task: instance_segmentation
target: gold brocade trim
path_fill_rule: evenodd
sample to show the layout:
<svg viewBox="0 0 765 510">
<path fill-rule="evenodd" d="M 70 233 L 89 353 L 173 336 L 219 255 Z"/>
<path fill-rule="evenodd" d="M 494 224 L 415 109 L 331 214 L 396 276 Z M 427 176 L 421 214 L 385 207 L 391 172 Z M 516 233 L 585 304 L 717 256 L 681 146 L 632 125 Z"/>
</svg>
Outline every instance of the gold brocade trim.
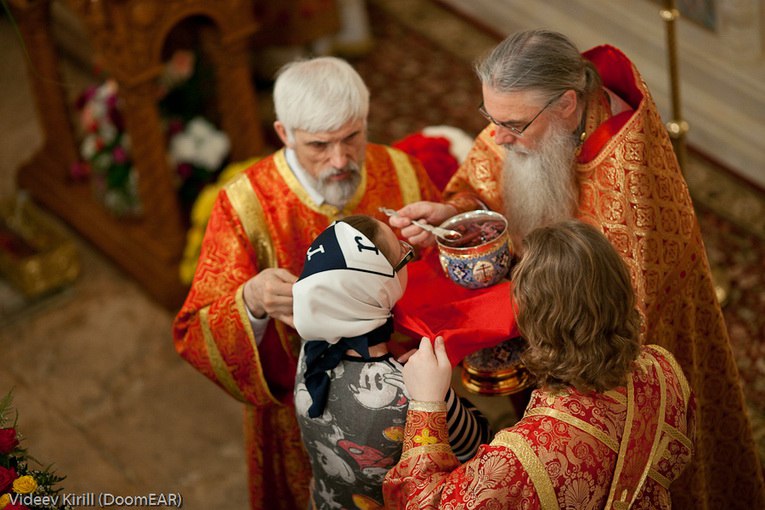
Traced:
<svg viewBox="0 0 765 510">
<path fill-rule="evenodd" d="M 581 430 L 597 439 L 604 444 L 614 452 L 618 451 L 619 445 L 617 441 L 592 425 L 578 418 L 564 412 L 555 409 L 545 408 L 534 408 L 526 412 L 524 416 L 547 416 L 561 421 Z"/>
<path fill-rule="evenodd" d="M 245 174 L 241 174 L 225 186 L 226 194 L 242 225 L 253 249 L 257 257 L 260 270 L 270 267 L 276 267 L 277 262 L 273 247 L 273 243 L 266 224 L 264 211 L 253 188 L 249 177 Z"/>
<path fill-rule="evenodd" d="M 670 365 L 680 384 L 683 398 L 683 407 L 687 409 L 688 402 L 690 397 L 690 387 L 682 369 L 672 354 L 664 348 L 655 344 L 651 344 L 649 347 L 661 353 Z"/>
<path fill-rule="evenodd" d="M 354 194 L 342 210 L 332 205 L 325 203 L 321 205 L 316 204 L 299 182 L 287 163 L 284 149 L 281 149 L 273 155 L 273 160 L 277 171 L 289 188 L 301 202 L 306 207 L 331 219 L 337 219 L 350 214 L 358 205 L 364 196 L 367 184 L 367 177 L 366 162 L 362 165 L 361 172 L 361 180 Z"/>
<path fill-rule="evenodd" d="M 429 445 L 422 445 L 413 447 L 403 452 L 400 458 L 400 462 L 415 456 L 437 453 L 449 454 L 454 455 L 450 444 L 440 443 Z"/>
<path fill-rule="evenodd" d="M 411 411 L 436 412 L 447 412 L 446 402 L 442 401 L 424 401 L 410 400 L 408 409 Z"/>
<path fill-rule="evenodd" d="M 492 446 L 502 446 L 508 449 L 514 453 L 531 479 L 541 503 L 541 508 L 546 509 L 557 509 L 559 507 L 556 495 L 553 485 L 543 463 L 539 459 L 532 448 L 521 435 L 513 432 L 500 431 L 491 443 Z"/>
<path fill-rule="evenodd" d="M 613 477 L 613 481 L 609 491 L 609 495 L 606 503 L 605 508 L 613 508 L 616 495 L 615 493 L 618 485 L 619 479 L 624 468 L 625 458 L 635 412 L 635 403 L 634 392 L 633 375 L 629 374 L 627 382 L 627 413 L 625 421 L 625 427 L 623 433 Z"/>
<path fill-rule="evenodd" d="M 658 360 L 649 352 L 645 353 L 650 359 L 656 371 L 659 384 L 660 405 L 657 420 L 657 425 L 651 450 L 642 474 L 639 481 L 632 494 L 630 505 L 634 504 L 640 491 L 644 484 L 650 469 L 653 464 L 659 450 L 663 427 L 665 420 L 667 399 L 666 382 L 663 370 Z"/>
<path fill-rule="evenodd" d="M 604 89 L 600 95 L 595 95 L 588 103 L 585 107 L 583 133 L 584 137 L 581 142 L 585 141 L 589 135 L 593 133 L 604 121 L 611 117 L 611 108 L 609 103 L 608 94 Z"/>
<path fill-rule="evenodd" d="M 272 402 L 277 405 L 283 405 L 273 395 L 270 391 L 262 368 L 262 363 L 259 357 L 259 352 L 250 320 L 249 319 L 243 294 L 244 290 L 244 283 L 237 290 L 235 297 L 236 307 L 248 338 L 250 342 L 254 357 L 253 364 L 257 369 L 258 376 L 263 385 L 264 391 Z"/>
<path fill-rule="evenodd" d="M 664 431 L 673 439 L 679 442 L 684 446 L 690 451 L 693 451 L 693 445 L 689 437 L 684 434 L 672 425 L 665 423 L 664 426 Z"/>
<path fill-rule="evenodd" d="M 671 484 L 671 480 L 667 478 L 654 469 L 650 468 L 648 476 L 655 481 L 660 485 L 666 489 L 669 490 Z"/>
<path fill-rule="evenodd" d="M 497 144 L 494 140 L 494 134 L 496 131 L 495 127 L 491 122 L 479 134 L 479 138 L 483 138 L 486 142 L 488 150 L 494 153 L 495 157 L 499 158 L 500 160 L 504 160 L 505 156 L 505 152 L 503 147 Z"/>
<path fill-rule="evenodd" d="M 419 185 L 417 175 L 409 157 L 401 151 L 385 146 L 387 152 L 392 161 L 397 174 L 401 196 L 403 204 L 413 203 L 421 200 L 421 194 Z"/>
<path fill-rule="evenodd" d="M 233 207 L 257 257 L 259 271 L 269 268 L 278 267 L 278 263 L 265 217 L 265 213 L 249 178 L 246 174 L 241 174 L 225 187 L 226 193 Z M 285 327 L 281 326 L 281 321 L 276 321 L 275 326 L 281 345 L 289 352 L 295 353 L 294 341 L 291 341 Z M 257 346 L 251 328 L 246 326 L 245 330 L 251 343 L 255 346 L 253 351 L 257 353 Z M 246 311 L 240 308 L 240 315 L 245 312 L 243 323 L 250 326 L 249 319 L 246 315 Z M 269 388 L 261 369 L 260 374 L 264 387 Z M 272 400 L 277 401 L 274 397 L 269 391 L 269 396 Z M 279 154 L 283 157 L 283 150 Z"/>
<path fill-rule="evenodd" d="M 620 404 L 625 405 L 627 404 L 627 399 L 625 395 L 618 391 L 614 390 L 608 390 L 603 394 L 611 398 Z"/>
<path fill-rule="evenodd" d="M 659 463 L 662 459 L 673 456 L 669 450 L 669 444 L 671 440 L 670 436 L 666 434 L 661 434 L 661 440 L 655 456 L 651 460 L 650 466 L 647 473 L 647 477 L 651 478 L 653 472 L 658 477 L 666 479 L 663 475 L 654 469 L 653 465 Z M 657 482 L 662 483 L 657 477 L 653 477 Z M 667 484 L 666 488 L 668 488 Z"/>
<path fill-rule="evenodd" d="M 301 344 L 301 338 L 296 334 L 292 334 L 286 325 L 280 321 L 275 321 L 274 325 L 283 346 L 292 354 L 296 362 L 299 355 Z"/>
<path fill-rule="evenodd" d="M 230 394 L 240 401 L 246 402 L 246 400 L 238 387 L 221 355 L 215 342 L 213 336 L 209 323 L 209 306 L 201 309 L 199 313 L 199 318 L 208 357 L 211 366 L 216 375 L 217 379 Z"/>
</svg>

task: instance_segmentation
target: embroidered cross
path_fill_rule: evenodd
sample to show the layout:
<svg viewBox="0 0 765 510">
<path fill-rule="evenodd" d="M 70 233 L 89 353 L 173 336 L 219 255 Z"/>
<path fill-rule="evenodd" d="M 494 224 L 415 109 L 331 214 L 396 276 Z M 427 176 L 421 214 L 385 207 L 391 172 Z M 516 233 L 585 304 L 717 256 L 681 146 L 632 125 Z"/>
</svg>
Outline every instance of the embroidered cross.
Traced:
<svg viewBox="0 0 765 510">
<path fill-rule="evenodd" d="M 358 251 L 361 252 L 364 250 L 374 251 L 375 254 L 379 254 L 379 251 L 377 247 L 373 245 L 371 246 L 367 246 L 362 243 L 363 239 L 361 236 L 357 236 L 353 238 L 356 241 L 357 245 Z"/>
<path fill-rule="evenodd" d="M 438 442 L 438 438 L 434 436 L 431 436 L 431 431 L 427 427 L 422 430 L 420 435 L 416 435 L 413 439 L 414 443 L 425 446 L 425 445 L 434 444 Z"/>
<path fill-rule="evenodd" d="M 307 260 L 310 261 L 312 256 L 317 253 L 325 253 L 324 247 L 322 243 L 321 245 L 312 251 L 309 247 L 309 249 L 307 253 Z"/>
</svg>

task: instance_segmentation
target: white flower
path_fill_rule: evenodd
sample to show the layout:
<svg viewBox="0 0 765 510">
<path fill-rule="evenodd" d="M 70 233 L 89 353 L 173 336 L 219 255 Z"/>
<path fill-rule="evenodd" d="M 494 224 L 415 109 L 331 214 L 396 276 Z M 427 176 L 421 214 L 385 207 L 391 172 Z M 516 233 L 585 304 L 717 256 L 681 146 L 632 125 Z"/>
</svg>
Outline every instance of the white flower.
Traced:
<svg viewBox="0 0 765 510">
<path fill-rule="evenodd" d="M 97 151 L 97 145 L 96 141 L 97 137 L 91 134 L 86 136 L 83 140 L 80 149 L 83 160 L 90 160 L 94 156 Z"/>
<path fill-rule="evenodd" d="M 184 132 L 181 132 L 173 137 L 170 143 L 170 154 L 172 158 L 176 163 L 187 162 L 192 162 L 195 156 L 197 150 L 196 145 L 194 140 Z"/>
<path fill-rule="evenodd" d="M 92 162 L 93 168 L 99 171 L 106 172 L 113 163 L 112 157 L 108 153 L 104 152 L 95 157 L 95 158 Z"/>
<path fill-rule="evenodd" d="M 210 134 L 203 142 L 200 147 L 200 151 L 198 155 L 199 165 L 211 171 L 217 169 L 222 163 L 228 154 L 230 147 L 230 143 L 228 137 L 219 130 Z"/>
<path fill-rule="evenodd" d="M 218 168 L 227 156 L 230 149 L 230 143 L 226 134 L 215 129 L 213 125 L 201 117 L 197 117 L 188 123 L 184 131 L 174 136 L 170 142 L 170 155 L 176 164 L 185 162 L 212 171 Z"/>
<path fill-rule="evenodd" d="M 111 144 L 117 136 L 118 132 L 117 128 L 110 122 L 102 122 L 99 126 L 98 130 L 101 137 L 107 145 Z"/>
</svg>

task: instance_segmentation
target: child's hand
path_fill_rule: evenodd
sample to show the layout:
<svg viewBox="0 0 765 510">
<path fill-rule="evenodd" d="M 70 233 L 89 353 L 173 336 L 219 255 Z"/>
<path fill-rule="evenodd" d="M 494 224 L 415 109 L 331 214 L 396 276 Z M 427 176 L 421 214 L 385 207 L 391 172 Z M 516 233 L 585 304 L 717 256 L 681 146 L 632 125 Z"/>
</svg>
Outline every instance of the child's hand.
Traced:
<svg viewBox="0 0 765 510">
<path fill-rule="evenodd" d="M 439 336 L 435 338 L 434 346 L 427 337 L 423 337 L 418 350 L 408 360 L 404 366 L 403 373 L 404 380 L 411 399 L 421 401 L 444 401 L 451 382 L 452 367 L 446 352 L 443 338 Z"/>
</svg>

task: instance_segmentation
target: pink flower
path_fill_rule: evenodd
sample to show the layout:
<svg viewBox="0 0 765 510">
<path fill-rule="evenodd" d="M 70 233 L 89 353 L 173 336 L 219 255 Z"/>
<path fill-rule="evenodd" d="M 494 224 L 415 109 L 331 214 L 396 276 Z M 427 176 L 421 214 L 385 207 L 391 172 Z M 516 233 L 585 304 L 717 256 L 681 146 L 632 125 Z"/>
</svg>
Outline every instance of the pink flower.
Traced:
<svg viewBox="0 0 765 510">
<path fill-rule="evenodd" d="M 75 181 L 81 181 L 85 180 L 89 177 L 91 173 L 91 167 L 87 162 L 79 161 L 72 164 L 70 168 L 70 177 Z"/>
<path fill-rule="evenodd" d="M 97 87 L 93 85 L 88 87 L 80 94 L 75 103 L 76 109 L 80 110 L 85 107 L 86 104 L 89 103 L 95 94 Z"/>
<path fill-rule="evenodd" d="M 167 126 L 167 130 L 169 138 L 171 138 L 175 135 L 183 131 L 183 123 L 179 118 L 174 118 L 169 120 Z"/>
<path fill-rule="evenodd" d="M 188 163 L 181 163 L 177 165 L 177 172 L 182 179 L 186 179 L 191 176 L 193 171 L 193 167 Z"/>
<path fill-rule="evenodd" d="M 179 80 L 183 80 L 190 77 L 194 69 L 195 57 L 193 52 L 185 50 L 177 50 L 172 56 L 169 63 L 168 70 L 175 79 Z"/>
<path fill-rule="evenodd" d="M 116 145 L 113 150 L 112 155 L 115 163 L 121 164 L 126 162 L 128 158 L 126 152 L 122 146 Z"/>
</svg>

